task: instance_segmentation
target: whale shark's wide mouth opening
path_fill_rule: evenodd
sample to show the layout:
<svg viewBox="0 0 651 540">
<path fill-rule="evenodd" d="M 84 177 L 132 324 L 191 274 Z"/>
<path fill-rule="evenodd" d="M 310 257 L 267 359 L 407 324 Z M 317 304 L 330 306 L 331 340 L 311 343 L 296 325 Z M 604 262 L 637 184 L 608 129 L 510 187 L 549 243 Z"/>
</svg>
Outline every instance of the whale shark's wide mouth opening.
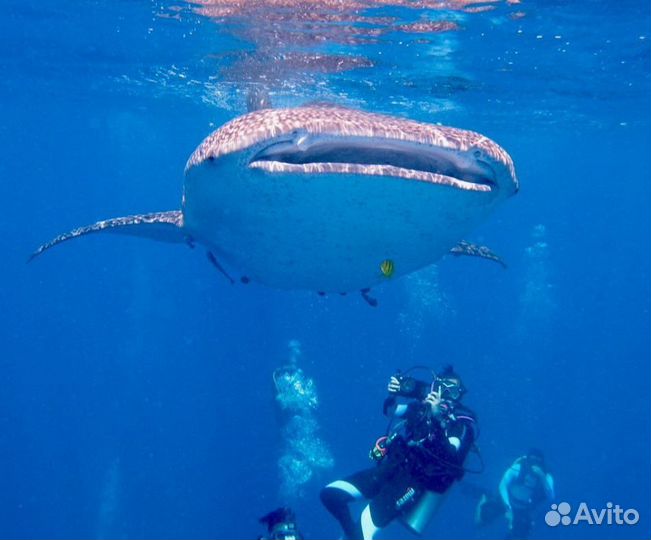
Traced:
<svg viewBox="0 0 651 540">
<path fill-rule="evenodd" d="M 250 160 L 249 166 L 273 172 L 308 173 L 330 173 L 393 176 L 450 185 L 463 189 L 479 191 L 492 191 L 497 188 L 495 172 L 489 164 L 480 159 L 481 153 L 463 152 L 447 148 L 396 139 L 343 136 L 322 136 L 306 134 L 294 134 L 291 138 L 273 142 L 257 152 Z"/>
</svg>

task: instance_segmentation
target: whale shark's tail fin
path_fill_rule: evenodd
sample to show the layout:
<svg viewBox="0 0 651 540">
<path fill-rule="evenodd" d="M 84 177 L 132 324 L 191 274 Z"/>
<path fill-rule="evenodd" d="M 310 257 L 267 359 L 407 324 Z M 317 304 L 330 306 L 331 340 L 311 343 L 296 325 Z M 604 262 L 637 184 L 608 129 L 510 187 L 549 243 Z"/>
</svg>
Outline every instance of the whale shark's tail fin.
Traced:
<svg viewBox="0 0 651 540">
<path fill-rule="evenodd" d="M 183 231 L 183 213 L 179 210 L 141 214 L 99 221 L 91 225 L 81 227 L 60 235 L 42 245 L 29 256 L 29 262 L 48 249 L 67 240 L 98 232 L 118 233 L 141 237 L 168 242 L 181 242 L 188 241 Z"/>
</svg>

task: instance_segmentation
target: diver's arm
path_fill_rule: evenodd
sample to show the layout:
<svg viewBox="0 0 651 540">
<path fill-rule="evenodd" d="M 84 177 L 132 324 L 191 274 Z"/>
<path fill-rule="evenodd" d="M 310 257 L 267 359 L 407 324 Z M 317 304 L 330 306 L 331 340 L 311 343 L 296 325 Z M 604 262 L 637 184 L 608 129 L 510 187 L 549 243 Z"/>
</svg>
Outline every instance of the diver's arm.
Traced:
<svg viewBox="0 0 651 540">
<path fill-rule="evenodd" d="M 445 442 L 446 451 L 450 458 L 462 464 L 474 441 L 475 436 L 475 432 L 470 423 L 475 421 L 471 416 L 464 416 L 463 419 L 455 418 L 453 422 L 447 428 L 443 430 L 443 435 Z M 442 399 L 437 391 L 430 391 L 425 399 L 423 403 L 427 405 L 432 415 L 436 418 L 441 419 L 448 416 L 450 409 L 449 403 Z"/>
<path fill-rule="evenodd" d="M 447 431 L 446 436 L 453 453 L 461 457 L 461 462 L 463 460 L 472 446 L 475 438 L 475 431 L 469 423 L 471 421 L 461 420 L 457 420 Z"/>
<path fill-rule="evenodd" d="M 545 474 L 545 479 L 544 483 L 546 496 L 547 496 L 548 500 L 553 501 L 555 498 L 554 482 L 553 478 L 551 474 Z"/>
<path fill-rule="evenodd" d="M 383 413 L 385 416 L 398 417 L 403 417 L 406 413 L 408 409 L 408 404 L 397 403 L 395 396 L 391 396 L 386 398 L 383 404 Z"/>
<path fill-rule="evenodd" d="M 396 405 L 393 415 L 397 417 L 402 417 L 407 413 L 409 406 L 406 404 L 397 404 L 399 405 Z"/>
<path fill-rule="evenodd" d="M 403 417 L 408 411 L 408 404 L 398 404 L 396 400 L 396 396 L 419 399 L 423 399 L 427 393 L 429 386 L 427 383 L 409 377 L 399 378 L 395 376 L 391 376 L 387 389 L 390 395 L 383 403 L 383 414 L 386 416 L 392 416 Z"/>
<path fill-rule="evenodd" d="M 513 481 L 517 478 L 520 472 L 520 463 L 516 463 L 507 469 L 502 478 L 499 487 L 499 492 L 502 500 L 508 509 L 511 509 L 510 496 L 509 498 L 508 488 Z"/>
</svg>

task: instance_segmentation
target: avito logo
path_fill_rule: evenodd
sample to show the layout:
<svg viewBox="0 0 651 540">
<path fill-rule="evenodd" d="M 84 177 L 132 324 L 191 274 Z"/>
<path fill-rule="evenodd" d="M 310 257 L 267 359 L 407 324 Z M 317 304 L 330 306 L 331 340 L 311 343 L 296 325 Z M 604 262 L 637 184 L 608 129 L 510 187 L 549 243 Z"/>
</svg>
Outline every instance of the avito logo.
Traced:
<svg viewBox="0 0 651 540">
<path fill-rule="evenodd" d="M 605 508 L 597 509 L 588 507 L 587 503 L 581 502 L 573 517 L 571 516 L 572 508 L 570 504 L 566 502 L 562 502 L 558 504 L 552 504 L 550 509 L 545 516 L 545 521 L 548 526 L 554 527 L 559 525 L 577 525 L 583 523 L 590 525 L 633 525 L 637 524 L 640 518 L 639 513 L 636 509 L 632 508 L 625 509 L 608 501 Z"/>
</svg>

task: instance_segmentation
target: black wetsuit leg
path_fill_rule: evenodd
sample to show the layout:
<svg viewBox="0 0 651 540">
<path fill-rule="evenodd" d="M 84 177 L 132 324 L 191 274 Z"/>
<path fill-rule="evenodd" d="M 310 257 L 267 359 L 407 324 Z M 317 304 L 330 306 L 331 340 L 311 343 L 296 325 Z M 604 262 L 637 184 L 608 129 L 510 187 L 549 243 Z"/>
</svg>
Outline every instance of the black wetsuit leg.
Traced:
<svg viewBox="0 0 651 540">
<path fill-rule="evenodd" d="M 414 505 L 421 498 L 424 488 L 410 473 L 404 466 L 395 465 L 390 466 L 384 471 L 380 488 L 369 503 L 370 516 L 375 526 L 379 528 L 383 528 Z"/>
<path fill-rule="evenodd" d="M 360 523 L 352 518 L 349 506 L 350 503 L 358 499 L 343 489 L 336 487 L 327 486 L 321 490 L 320 497 L 323 504 L 326 508 L 340 523 L 347 539 L 352 540 L 362 540 L 362 533 Z M 343 479 L 343 481 L 348 483 L 355 487 L 365 499 L 371 499 L 377 495 L 381 489 L 384 481 L 383 466 L 372 468 L 361 471 Z"/>
<path fill-rule="evenodd" d="M 345 538 L 349 540 L 361 540 L 361 533 L 359 530 L 359 525 L 353 521 L 349 507 L 349 504 L 355 500 L 353 496 L 338 488 L 326 487 L 321 490 L 320 495 L 321 502 L 340 524 L 344 532 Z"/>
</svg>

